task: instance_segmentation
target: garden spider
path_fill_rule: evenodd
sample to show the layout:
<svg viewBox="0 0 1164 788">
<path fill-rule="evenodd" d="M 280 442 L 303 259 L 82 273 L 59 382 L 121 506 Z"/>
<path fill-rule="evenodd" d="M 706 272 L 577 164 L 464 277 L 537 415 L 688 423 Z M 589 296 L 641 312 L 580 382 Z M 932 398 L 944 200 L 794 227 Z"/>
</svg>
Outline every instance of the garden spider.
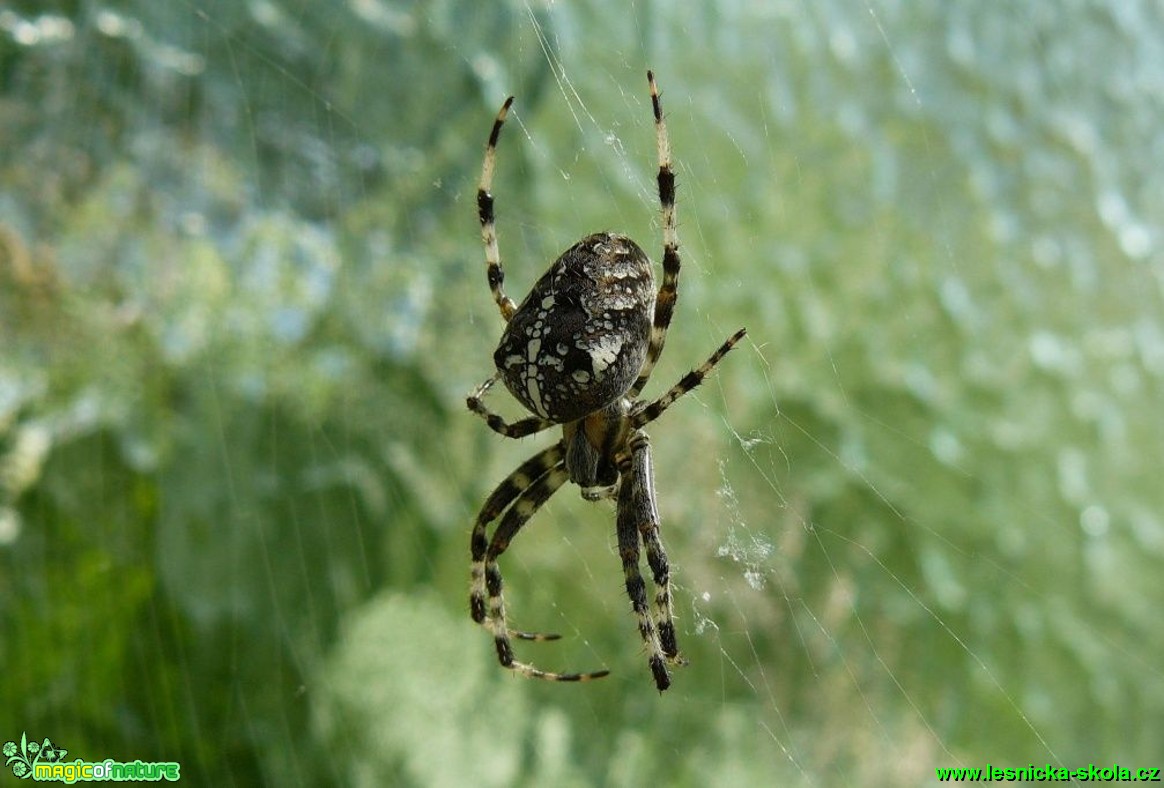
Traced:
<svg viewBox="0 0 1164 788">
<path fill-rule="evenodd" d="M 652 73 L 648 71 L 659 166 L 657 179 L 662 218 L 664 279 L 656 294 L 651 263 L 640 247 L 626 236 L 603 232 L 586 236 L 559 257 L 518 306 L 504 292 L 491 189 L 498 138 L 514 97 L 509 97 L 498 112 L 486 148 L 477 200 L 489 285 L 506 325 L 494 357 L 497 372 L 469 395 L 466 405 L 499 434 L 516 439 L 561 425 L 563 438 L 521 464 L 488 497 L 471 529 L 471 618 L 491 630 L 500 664 L 525 676 L 560 681 L 583 681 L 608 675 L 607 670 L 584 673 L 552 673 L 515 660 L 510 638 L 552 641 L 557 635 L 520 632 L 508 629 L 498 559 L 531 516 L 568 480 L 578 484 L 586 500 L 617 497 L 617 537 L 626 586 L 658 691 L 667 690 L 671 681 L 667 664 L 683 664 L 676 642 L 667 556 L 661 542 L 649 440 L 644 428 L 679 398 L 696 387 L 746 333 L 742 328 L 725 341 L 700 367 L 691 371 L 661 397 L 650 402 L 637 399 L 661 354 L 677 297 L 680 263 L 675 215 L 675 181 L 658 90 Z M 510 423 L 488 409 L 481 400 L 498 378 L 533 415 Z M 655 588 L 653 620 L 640 567 L 640 540 L 645 550 Z M 489 539 L 486 526 L 500 518 L 500 522 Z"/>
</svg>

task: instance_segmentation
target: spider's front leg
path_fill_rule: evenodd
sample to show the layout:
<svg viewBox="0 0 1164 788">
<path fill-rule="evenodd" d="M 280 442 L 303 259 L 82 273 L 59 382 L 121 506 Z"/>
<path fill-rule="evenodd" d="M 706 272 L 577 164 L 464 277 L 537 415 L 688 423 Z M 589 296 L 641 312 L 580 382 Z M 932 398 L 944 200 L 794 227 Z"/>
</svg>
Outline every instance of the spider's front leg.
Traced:
<svg viewBox="0 0 1164 788">
<path fill-rule="evenodd" d="M 679 655 L 674 628 L 668 561 L 660 539 L 660 524 L 653 484 L 653 471 L 648 437 L 641 431 L 635 431 L 629 442 L 629 456 L 623 457 L 620 463 L 621 478 L 617 509 L 617 529 L 619 549 L 623 564 L 627 592 L 638 620 L 639 632 L 649 652 L 649 664 L 659 691 L 667 690 L 671 681 L 666 663 L 685 664 Z M 654 602 L 656 621 L 652 621 L 648 606 L 645 583 L 639 568 L 640 539 L 645 548 L 656 590 Z"/>
<path fill-rule="evenodd" d="M 471 576 L 470 603 L 471 617 L 479 624 L 486 625 L 486 583 L 485 578 L 486 556 L 489 546 L 487 531 L 488 525 L 502 515 L 516 500 L 544 478 L 552 468 L 560 464 L 564 455 L 563 446 L 560 442 L 530 457 L 516 469 L 491 493 L 478 514 L 471 533 Z M 539 638 L 547 640 L 556 639 L 555 635 L 546 635 Z M 511 633 L 520 638 L 521 633 Z"/>
<path fill-rule="evenodd" d="M 487 500 L 477 518 L 471 537 L 472 566 L 470 600 L 471 615 L 476 622 L 487 627 L 492 633 L 499 661 L 503 667 L 530 677 L 559 681 L 584 681 L 603 677 L 609 673 L 605 670 L 582 673 L 561 673 L 546 671 L 516 660 L 510 638 L 541 641 L 558 639 L 559 635 L 519 632 L 508 628 L 503 592 L 503 584 L 498 559 L 529 520 L 562 485 L 569 478 L 564 466 L 564 446 L 560 442 L 528 459 L 496 488 Z M 487 539 L 487 525 L 498 518 L 502 518 L 491 539 Z"/>
</svg>

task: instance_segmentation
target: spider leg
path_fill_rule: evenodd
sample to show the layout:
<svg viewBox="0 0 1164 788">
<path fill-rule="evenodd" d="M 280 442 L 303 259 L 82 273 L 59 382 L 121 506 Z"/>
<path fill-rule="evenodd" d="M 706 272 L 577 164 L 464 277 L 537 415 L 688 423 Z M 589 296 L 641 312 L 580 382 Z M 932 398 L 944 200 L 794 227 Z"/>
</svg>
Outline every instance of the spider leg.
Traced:
<svg viewBox="0 0 1164 788">
<path fill-rule="evenodd" d="M 488 598 L 487 622 L 491 626 L 499 661 L 502 666 L 529 677 L 558 681 L 584 681 L 604 677 L 610 672 L 606 670 L 583 673 L 560 673 L 545 671 L 515 660 L 510 639 L 512 633 L 507 627 L 504 601 L 502 593 L 503 583 L 497 559 L 508 547 L 511 541 L 535 512 L 568 480 L 569 476 L 562 459 L 559 443 L 558 460 L 516 497 L 496 529 L 485 553 L 484 575 Z M 524 633 L 515 633 L 525 639 L 543 640 L 557 638 Z"/>
<path fill-rule="evenodd" d="M 508 321 L 516 310 L 515 302 L 504 293 L 503 284 L 504 276 L 495 225 L 494 208 L 494 200 L 491 192 L 496 156 L 496 147 L 501 130 L 515 97 L 509 96 L 498 112 L 487 143 L 477 194 L 478 217 L 480 222 L 482 240 L 484 244 L 487 269 L 487 278 L 494 299 L 504 319 Z"/>
<path fill-rule="evenodd" d="M 540 432 L 558 425 L 554 422 L 537 416 L 526 417 L 512 423 L 508 423 L 499 415 L 491 411 L 483 402 L 484 395 L 499 377 L 495 374 L 480 385 L 466 399 L 467 407 L 482 418 L 492 430 L 506 437 L 517 439 Z"/>
<path fill-rule="evenodd" d="M 674 173 L 672 165 L 669 138 L 664 120 L 658 89 L 652 71 L 647 71 L 655 123 L 657 152 L 659 168 L 657 180 L 660 203 L 663 240 L 663 279 L 656 297 L 651 334 L 646 358 L 635 383 L 627 394 L 634 399 L 645 387 L 662 352 L 678 294 L 678 285 L 680 270 L 679 244 L 676 220 L 675 194 L 676 190 Z"/>
<path fill-rule="evenodd" d="M 679 656 L 675 632 L 668 559 L 661 541 L 661 519 L 658 514 L 654 484 L 652 459 L 648 435 L 639 430 L 630 438 L 629 447 L 631 452 L 630 481 L 633 512 L 641 517 L 638 526 L 656 591 L 654 603 L 658 636 L 663 653 L 671 662 L 686 664 Z"/>
<path fill-rule="evenodd" d="M 657 527 L 658 517 L 651 482 L 642 476 L 642 460 L 636 462 L 633 449 L 631 456 L 623 455 L 620 459 L 621 480 L 617 508 L 616 526 L 620 557 L 623 565 L 626 590 L 638 621 L 639 633 L 649 655 L 649 663 L 658 691 L 663 692 L 670 686 L 671 680 L 666 664 L 666 655 L 651 615 L 647 599 L 646 586 L 639 567 L 640 543 L 645 531 Z M 649 473 L 649 455 L 644 469 Z"/>
<path fill-rule="evenodd" d="M 676 384 L 664 394 L 654 401 L 636 410 L 630 417 L 630 425 L 632 429 L 637 429 L 655 420 L 678 399 L 698 386 L 722 359 L 746 333 L 746 329 L 741 328 L 724 342 L 702 365 L 690 371 Z"/>
<path fill-rule="evenodd" d="M 471 572 L 470 609 L 473 620 L 482 625 L 486 625 L 486 595 L 485 564 L 489 543 L 487 536 L 487 525 L 499 517 L 521 495 L 545 478 L 550 471 L 561 463 L 564 456 L 564 445 L 560 442 L 530 457 L 516 469 L 493 491 L 480 510 L 471 533 Z M 538 635 L 534 633 L 510 632 L 515 638 L 530 640 L 556 640 L 558 635 Z"/>
</svg>

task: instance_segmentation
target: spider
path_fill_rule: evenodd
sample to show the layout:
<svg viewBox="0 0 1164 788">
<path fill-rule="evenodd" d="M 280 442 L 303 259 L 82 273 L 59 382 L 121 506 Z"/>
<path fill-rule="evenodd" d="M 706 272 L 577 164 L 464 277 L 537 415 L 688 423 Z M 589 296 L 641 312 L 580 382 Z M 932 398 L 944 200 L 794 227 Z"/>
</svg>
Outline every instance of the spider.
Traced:
<svg viewBox="0 0 1164 788">
<path fill-rule="evenodd" d="M 490 289 L 506 325 L 494 355 L 496 372 L 467 397 L 467 406 L 499 434 L 516 439 L 561 426 L 562 439 L 523 462 L 487 498 L 471 530 L 471 618 L 491 630 L 500 664 L 524 676 L 559 681 L 584 681 L 607 676 L 609 671 L 555 674 L 516 660 L 510 639 L 541 641 L 558 639 L 559 635 L 521 632 L 508 628 L 498 560 L 531 517 L 567 480 L 579 485 L 584 499 L 617 498 L 616 530 L 625 583 L 657 689 L 664 692 L 672 683 L 668 665 L 685 664 L 676 642 L 668 560 L 661 541 L 649 439 L 644 429 L 679 398 L 696 387 L 746 333 L 740 328 L 704 362 L 653 402 L 638 399 L 660 357 L 678 294 L 680 263 L 675 213 L 675 178 L 658 89 L 652 72 L 648 71 L 659 167 L 657 178 L 663 234 L 663 281 L 656 294 L 652 264 L 641 248 L 627 236 L 604 232 L 588 235 L 559 256 L 518 306 L 505 294 L 491 190 L 498 139 L 514 97 L 509 97 L 498 111 L 487 144 L 476 198 Z M 510 423 L 484 406 L 483 396 L 499 378 L 532 415 Z M 653 619 L 640 566 L 640 544 L 645 550 L 655 590 Z M 500 517 L 490 539 L 486 527 Z"/>
</svg>

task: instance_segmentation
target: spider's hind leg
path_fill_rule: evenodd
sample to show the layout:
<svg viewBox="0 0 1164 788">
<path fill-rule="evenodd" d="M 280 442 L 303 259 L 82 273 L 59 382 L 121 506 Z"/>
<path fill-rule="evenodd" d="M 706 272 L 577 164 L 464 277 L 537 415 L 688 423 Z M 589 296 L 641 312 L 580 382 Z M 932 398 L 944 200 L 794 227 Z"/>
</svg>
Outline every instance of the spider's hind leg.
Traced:
<svg viewBox="0 0 1164 788">
<path fill-rule="evenodd" d="M 470 393 L 466 399 L 466 404 L 469 410 L 480 416 L 493 431 L 505 437 L 517 439 L 531 435 L 559 425 L 555 422 L 535 416 L 523 418 L 513 422 L 507 422 L 499 415 L 490 410 L 484 403 L 484 396 L 497 381 L 498 375 L 494 374 Z"/>
<path fill-rule="evenodd" d="M 677 400 L 700 385 L 706 377 L 710 374 L 723 358 L 746 334 L 746 329 L 741 328 L 721 344 L 703 364 L 687 373 L 679 382 L 661 396 L 652 402 L 645 404 L 640 403 L 630 415 L 631 427 L 636 429 L 642 427 L 658 418 Z"/>
<path fill-rule="evenodd" d="M 487 144 L 477 194 L 478 215 L 485 252 L 487 271 L 487 279 L 494 299 L 504 320 L 508 321 L 516 310 L 516 303 L 504 293 L 504 275 L 495 225 L 494 200 L 491 189 L 496 158 L 496 148 L 499 136 L 514 98 L 510 96 L 501 107 L 495 119 Z"/>
<path fill-rule="evenodd" d="M 656 296 L 652 328 L 646 358 L 638 378 L 628 394 L 632 398 L 636 398 L 646 385 L 662 352 L 678 295 L 679 278 L 681 266 L 675 204 L 676 185 L 669 140 L 658 89 L 652 72 L 648 71 L 648 76 L 655 124 L 658 165 L 657 182 L 660 203 L 663 240 L 663 279 Z"/>
</svg>

